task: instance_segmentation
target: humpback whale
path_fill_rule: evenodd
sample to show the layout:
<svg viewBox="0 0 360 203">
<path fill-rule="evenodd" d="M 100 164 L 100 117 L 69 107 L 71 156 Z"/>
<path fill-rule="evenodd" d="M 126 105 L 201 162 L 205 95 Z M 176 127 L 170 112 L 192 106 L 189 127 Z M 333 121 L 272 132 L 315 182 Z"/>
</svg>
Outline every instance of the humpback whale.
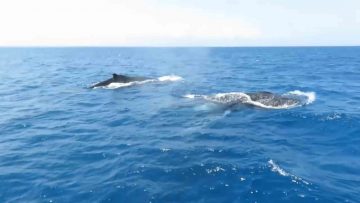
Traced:
<svg viewBox="0 0 360 203">
<path fill-rule="evenodd" d="M 113 73 L 112 78 L 106 80 L 95 84 L 90 87 L 91 88 L 101 87 L 106 86 L 112 83 L 126 83 L 135 82 L 139 82 L 147 80 L 151 79 L 150 78 L 142 77 L 135 77 L 129 76 Z"/>
<path fill-rule="evenodd" d="M 285 94 L 281 94 L 273 93 L 265 91 L 258 92 L 250 92 L 246 93 L 242 92 L 237 92 L 221 93 L 210 95 L 185 95 L 185 97 L 190 98 L 201 98 L 207 101 L 228 106 L 233 106 L 241 104 L 254 106 L 263 108 L 276 109 L 282 109 L 291 108 L 308 104 L 312 103 L 315 99 L 315 93 L 311 92 L 292 91 Z"/>
<path fill-rule="evenodd" d="M 269 92 L 263 91 L 264 92 L 246 93 L 246 94 L 250 96 L 250 98 L 253 102 L 257 102 L 266 106 L 276 107 L 287 106 L 287 107 L 296 106 L 301 104 L 301 100 L 292 96 L 288 95 L 281 95 Z"/>
</svg>

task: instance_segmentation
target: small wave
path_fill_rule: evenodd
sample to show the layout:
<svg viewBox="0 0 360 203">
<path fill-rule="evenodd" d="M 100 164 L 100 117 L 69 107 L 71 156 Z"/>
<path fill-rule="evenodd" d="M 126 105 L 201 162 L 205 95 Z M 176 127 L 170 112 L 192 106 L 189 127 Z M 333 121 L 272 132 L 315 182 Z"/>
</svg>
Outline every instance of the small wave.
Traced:
<svg viewBox="0 0 360 203">
<path fill-rule="evenodd" d="M 301 182 L 307 185 L 311 184 L 310 183 L 306 181 L 301 178 L 291 174 L 287 172 L 283 169 L 271 159 L 268 162 L 269 166 L 270 164 L 271 170 L 271 171 L 275 172 L 282 176 L 287 176 L 291 177 L 292 181 L 293 182 L 297 183 Z"/>
<path fill-rule="evenodd" d="M 280 166 L 275 163 L 274 162 L 271 158 L 268 162 L 271 167 L 271 169 L 273 172 L 277 172 L 279 174 L 283 176 L 290 176 L 290 174 L 281 168 L 280 167 Z"/>
<path fill-rule="evenodd" d="M 334 120 L 342 118 L 341 114 L 340 114 L 335 113 L 335 114 L 329 115 L 324 119 L 326 120 Z"/>
<path fill-rule="evenodd" d="M 214 168 L 206 169 L 206 171 L 208 174 L 222 172 L 227 171 L 225 169 L 219 166 L 217 166 Z"/>
<path fill-rule="evenodd" d="M 167 76 L 163 76 L 156 79 L 150 79 L 142 81 L 136 81 L 125 83 L 119 83 L 113 82 L 115 83 L 110 83 L 109 85 L 100 87 L 95 87 L 95 89 L 98 88 L 111 89 L 115 89 L 119 88 L 128 87 L 132 86 L 146 84 L 146 83 L 163 82 L 173 82 L 182 80 L 184 79 L 180 76 L 174 75 L 165 75 Z"/>
<path fill-rule="evenodd" d="M 314 92 L 302 92 L 298 90 L 295 90 L 279 96 L 284 99 L 288 99 L 288 102 L 283 102 L 282 104 L 274 105 L 269 104 L 269 98 L 266 102 L 262 103 L 262 101 L 255 101 L 251 99 L 251 96 L 243 92 L 239 92 L 219 93 L 212 95 L 205 95 L 187 94 L 182 97 L 191 99 L 200 98 L 216 103 L 230 105 L 242 103 L 244 104 L 248 104 L 259 107 L 269 109 L 287 109 L 296 107 L 304 105 L 310 104 L 315 101 L 316 97 Z"/>
<path fill-rule="evenodd" d="M 161 148 L 160 150 L 163 152 L 167 152 L 171 150 L 170 148 Z"/>
</svg>

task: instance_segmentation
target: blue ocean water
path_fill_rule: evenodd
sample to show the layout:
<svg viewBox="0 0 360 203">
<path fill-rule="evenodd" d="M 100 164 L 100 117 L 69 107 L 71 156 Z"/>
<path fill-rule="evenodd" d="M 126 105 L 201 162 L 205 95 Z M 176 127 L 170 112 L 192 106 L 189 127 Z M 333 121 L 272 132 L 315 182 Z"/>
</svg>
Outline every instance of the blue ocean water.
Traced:
<svg viewBox="0 0 360 203">
<path fill-rule="evenodd" d="M 0 48 L 0 202 L 264 202 L 360 202 L 360 47 L 289 47 L 285 48 Z M 192 100 L 183 96 L 190 94 L 213 95 L 219 93 L 269 91 L 282 94 L 295 90 L 317 94 L 313 102 L 296 108 L 270 109 L 248 106 L 220 106 L 207 101 Z M 161 81 L 120 88 L 108 88 L 88 89 L 92 84 L 110 78 L 112 73 L 119 73 L 157 78 L 164 76 L 181 77 L 183 80 Z"/>
</svg>

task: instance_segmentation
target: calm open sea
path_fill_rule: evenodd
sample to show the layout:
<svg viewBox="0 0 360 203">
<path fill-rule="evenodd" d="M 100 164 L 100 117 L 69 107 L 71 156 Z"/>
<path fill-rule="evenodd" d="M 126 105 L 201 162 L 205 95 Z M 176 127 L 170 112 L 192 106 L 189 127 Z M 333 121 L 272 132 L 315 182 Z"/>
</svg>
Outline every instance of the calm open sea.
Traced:
<svg viewBox="0 0 360 203">
<path fill-rule="evenodd" d="M 286 48 L 0 48 L 0 202 L 222 202 L 360 202 L 360 47 L 292 47 Z M 267 91 L 281 94 L 292 92 L 311 93 L 311 103 L 293 108 L 273 109 L 243 105 L 220 105 L 207 100 L 192 99 L 183 95 L 216 95 L 221 93 Z M 123 87 L 89 89 L 92 84 L 110 78 L 112 73 L 151 77 L 157 81 Z"/>
</svg>

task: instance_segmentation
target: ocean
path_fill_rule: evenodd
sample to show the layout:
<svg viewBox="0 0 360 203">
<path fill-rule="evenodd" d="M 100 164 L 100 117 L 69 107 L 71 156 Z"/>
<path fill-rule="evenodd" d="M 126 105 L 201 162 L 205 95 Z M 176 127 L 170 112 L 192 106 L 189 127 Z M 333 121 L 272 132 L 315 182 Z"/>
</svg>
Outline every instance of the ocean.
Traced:
<svg viewBox="0 0 360 203">
<path fill-rule="evenodd" d="M 172 48 L 90 48 L 0 48 L 0 202 L 229 202 L 360 202 L 360 47 L 324 47 Z M 295 105 L 273 106 L 249 100 L 248 94 L 265 91 L 281 96 L 301 97 L 302 102 Z M 111 78 L 113 73 L 151 78 L 147 81 L 124 84 L 118 83 L 95 89 L 89 88 L 93 84 Z M 245 103 L 238 102 L 239 97 L 248 99 Z"/>
</svg>

